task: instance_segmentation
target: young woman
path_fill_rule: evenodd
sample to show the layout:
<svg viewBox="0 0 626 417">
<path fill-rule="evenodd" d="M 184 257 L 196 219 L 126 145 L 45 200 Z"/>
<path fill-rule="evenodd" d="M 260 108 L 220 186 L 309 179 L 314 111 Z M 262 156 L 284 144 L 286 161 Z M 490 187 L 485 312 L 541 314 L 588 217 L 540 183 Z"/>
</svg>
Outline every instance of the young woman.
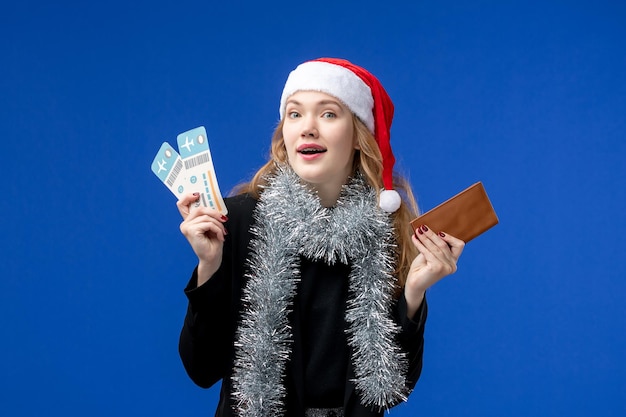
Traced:
<svg viewBox="0 0 626 417">
<path fill-rule="evenodd" d="M 344 60 L 325 58 L 303 63 L 290 73 L 280 101 L 280 122 L 272 139 L 270 159 L 237 195 L 226 199 L 228 218 L 211 209 L 191 207 L 198 197 L 190 194 L 176 203 L 184 220 L 180 227 L 199 260 L 185 291 L 190 302 L 178 346 L 186 370 L 195 383 L 206 388 L 222 379 L 221 395 L 216 416 L 327 416 L 374 417 L 407 398 L 421 374 L 424 328 L 427 312 L 425 291 L 443 277 L 454 272 L 465 243 L 442 232 L 436 233 L 423 224 L 414 235 L 408 223 L 418 212 L 410 187 L 401 178 L 393 176 L 394 159 L 390 145 L 389 131 L 393 115 L 393 104 L 379 81 L 366 70 Z"/>
</svg>

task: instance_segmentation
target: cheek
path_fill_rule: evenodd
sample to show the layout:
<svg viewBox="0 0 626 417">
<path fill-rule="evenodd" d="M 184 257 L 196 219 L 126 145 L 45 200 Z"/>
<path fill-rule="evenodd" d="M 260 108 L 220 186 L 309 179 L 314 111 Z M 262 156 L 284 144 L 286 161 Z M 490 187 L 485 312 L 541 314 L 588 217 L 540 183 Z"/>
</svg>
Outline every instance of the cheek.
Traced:
<svg viewBox="0 0 626 417">
<path fill-rule="evenodd" d="M 293 132 L 288 128 L 283 127 L 282 131 L 284 147 L 286 152 L 285 153 L 285 162 L 289 162 L 294 158 L 295 152 L 295 142 Z"/>
<path fill-rule="evenodd" d="M 346 150 L 353 151 L 359 148 L 358 144 L 358 140 L 355 136 L 354 131 L 351 127 L 351 126 L 345 128 L 342 137 L 343 135 L 343 143 Z"/>
<path fill-rule="evenodd" d="M 295 141 L 294 130 L 292 127 L 288 126 L 284 126 L 282 130 L 283 139 L 285 144 L 288 150 Z"/>
</svg>

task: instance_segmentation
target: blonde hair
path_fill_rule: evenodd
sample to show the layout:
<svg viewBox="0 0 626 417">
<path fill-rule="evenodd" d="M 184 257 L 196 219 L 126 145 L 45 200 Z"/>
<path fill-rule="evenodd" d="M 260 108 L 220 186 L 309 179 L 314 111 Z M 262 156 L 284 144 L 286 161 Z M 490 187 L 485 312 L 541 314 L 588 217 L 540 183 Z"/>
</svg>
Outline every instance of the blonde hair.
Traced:
<svg viewBox="0 0 626 417">
<path fill-rule="evenodd" d="M 408 181 L 403 177 L 394 173 L 394 187 L 402 197 L 401 207 L 395 212 L 391 214 L 393 227 L 396 240 L 396 268 L 394 273 L 397 278 L 398 289 L 396 296 L 404 287 L 411 263 L 417 254 L 417 250 L 412 242 L 412 229 L 408 223 L 418 215 L 418 206 Z M 353 114 L 353 126 L 358 146 L 353 163 L 353 173 L 360 170 L 366 180 L 374 189 L 379 190 L 383 188 L 382 177 L 382 156 L 377 144 L 373 135 L 361 120 Z M 282 134 L 283 121 L 281 121 L 276 128 L 272 137 L 269 160 L 258 170 L 249 183 L 242 184 L 233 189 L 233 194 L 248 194 L 258 199 L 266 182 L 265 178 L 275 173 L 277 164 L 283 164 L 288 162 L 287 153 Z"/>
</svg>

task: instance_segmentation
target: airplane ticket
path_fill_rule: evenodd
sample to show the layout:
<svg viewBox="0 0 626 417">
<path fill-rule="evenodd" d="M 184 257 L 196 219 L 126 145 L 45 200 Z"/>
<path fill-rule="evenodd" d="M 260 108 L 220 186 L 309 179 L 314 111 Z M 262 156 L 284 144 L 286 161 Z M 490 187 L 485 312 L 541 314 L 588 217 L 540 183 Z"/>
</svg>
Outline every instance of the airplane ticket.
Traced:
<svg viewBox="0 0 626 417">
<path fill-rule="evenodd" d="M 179 199 L 185 192 L 185 178 L 184 166 L 179 154 L 169 143 L 164 142 L 159 150 L 152 163 L 151 169 L 174 195 Z"/>
<path fill-rule="evenodd" d="M 221 214 L 226 215 L 227 211 L 218 185 L 209 147 L 205 128 L 201 126 L 178 135 L 177 142 L 180 155 L 164 143 L 153 161 L 152 170 L 170 190 L 179 198 L 184 194 L 197 192 L 201 195 L 195 206 L 200 205 L 218 210 Z M 168 166 L 168 160 L 172 162 Z"/>
</svg>

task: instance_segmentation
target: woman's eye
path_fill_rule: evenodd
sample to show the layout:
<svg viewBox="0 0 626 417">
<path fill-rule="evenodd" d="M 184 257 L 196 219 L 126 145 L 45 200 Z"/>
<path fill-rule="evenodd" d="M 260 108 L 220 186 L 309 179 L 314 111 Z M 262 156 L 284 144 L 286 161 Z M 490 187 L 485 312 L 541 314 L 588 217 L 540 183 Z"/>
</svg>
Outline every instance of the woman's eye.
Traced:
<svg viewBox="0 0 626 417">
<path fill-rule="evenodd" d="M 296 118 L 300 116 L 298 112 L 292 111 L 288 113 L 290 119 L 291 118 Z"/>
<path fill-rule="evenodd" d="M 332 112 L 325 112 L 323 115 L 324 118 L 335 118 L 336 116 L 336 114 Z"/>
</svg>

